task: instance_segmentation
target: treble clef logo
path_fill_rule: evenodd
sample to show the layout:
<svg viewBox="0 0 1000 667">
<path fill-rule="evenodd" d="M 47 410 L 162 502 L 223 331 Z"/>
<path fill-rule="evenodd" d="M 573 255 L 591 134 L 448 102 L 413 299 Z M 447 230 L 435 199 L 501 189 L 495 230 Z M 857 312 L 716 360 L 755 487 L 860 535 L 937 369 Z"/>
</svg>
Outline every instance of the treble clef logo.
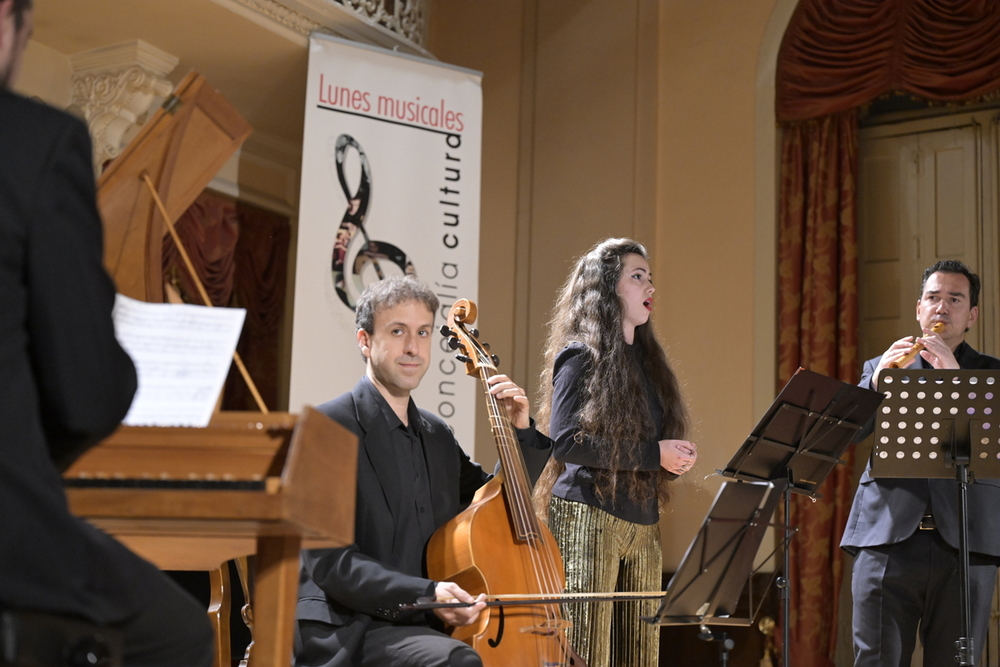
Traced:
<svg viewBox="0 0 1000 667">
<path fill-rule="evenodd" d="M 415 274 L 415 269 L 404 252 L 394 245 L 387 242 L 370 239 L 365 225 L 372 194 L 372 182 L 371 169 L 367 156 L 357 141 L 351 135 L 341 134 L 334 144 L 334 159 L 338 179 L 348 204 L 335 238 L 332 261 L 332 277 L 338 296 L 347 307 L 354 311 L 357 299 L 368 283 L 383 279 L 392 274 Z M 361 166 L 360 180 L 356 191 L 352 194 L 344 172 L 344 164 L 348 148 L 352 148 L 357 152 Z M 350 265 L 350 276 L 348 279 L 346 267 Z"/>
</svg>

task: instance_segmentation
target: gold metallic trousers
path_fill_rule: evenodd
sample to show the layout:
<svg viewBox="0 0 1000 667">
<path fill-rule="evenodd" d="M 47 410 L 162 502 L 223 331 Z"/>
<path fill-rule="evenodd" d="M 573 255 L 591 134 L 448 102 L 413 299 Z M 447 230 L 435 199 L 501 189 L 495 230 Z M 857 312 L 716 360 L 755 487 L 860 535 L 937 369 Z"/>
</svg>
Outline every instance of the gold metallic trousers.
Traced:
<svg viewBox="0 0 1000 667">
<path fill-rule="evenodd" d="M 552 496 L 550 504 L 549 527 L 561 551 L 566 573 L 566 592 L 645 592 L 662 590 L 662 555 L 658 524 L 648 525 L 635 524 L 613 516 L 598 508 Z M 567 633 L 571 644 L 590 667 L 654 667 L 658 666 L 659 627 L 640 620 L 640 616 L 651 616 L 656 612 L 658 600 L 643 601 L 574 603 L 564 605 L 565 615 L 574 624 Z"/>
</svg>

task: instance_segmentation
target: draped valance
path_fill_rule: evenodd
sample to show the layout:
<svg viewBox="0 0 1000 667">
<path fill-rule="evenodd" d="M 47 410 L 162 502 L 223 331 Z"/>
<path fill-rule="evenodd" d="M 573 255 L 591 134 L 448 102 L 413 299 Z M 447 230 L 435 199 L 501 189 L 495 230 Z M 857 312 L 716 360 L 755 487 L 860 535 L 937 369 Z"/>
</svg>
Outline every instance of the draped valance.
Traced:
<svg viewBox="0 0 1000 667">
<path fill-rule="evenodd" d="M 1000 90 L 1000 3 L 995 0 L 821 0 L 800 2 L 788 26 L 779 52 L 776 81 L 776 112 L 778 121 L 802 121 L 840 112 L 862 105 L 887 92 L 906 92 L 930 100 L 946 102 L 980 97 Z"/>
</svg>

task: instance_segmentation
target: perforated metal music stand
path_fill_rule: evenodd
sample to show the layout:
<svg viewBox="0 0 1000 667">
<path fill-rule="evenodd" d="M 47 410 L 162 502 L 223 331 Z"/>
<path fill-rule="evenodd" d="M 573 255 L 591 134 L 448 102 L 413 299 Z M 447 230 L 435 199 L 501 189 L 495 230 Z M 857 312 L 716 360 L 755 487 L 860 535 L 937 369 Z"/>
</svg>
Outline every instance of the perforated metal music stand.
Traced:
<svg viewBox="0 0 1000 667">
<path fill-rule="evenodd" d="M 761 591 L 754 591 L 752 576 L 767 560 L 755 569 L 753 563 L 774 511 L 783 494 L 786 483 L 782 479 L 775 482 L 728 482 L 722 485 L 702 525 L 669 583 L 657 613 L 643 620 L 660 625 L 750 625 L 758 612 L 769 584 Z M 737 617 L 737 604 L 741 594 L 749 584 L 749 617 Z"/>
<path fill-rule="evenodd" d="M 962 635 L 957 642 L 958 652 L 956 660 L 959 665 L 974 665 L 975 648 L 971 632 L 971 613 L 969 591 L 969 567 L 967 490 L 970 477 L 1000 478 L 1000 370 L 946 370 L 911 368 L 884 370 L 878 380 L 885 399 L 876 416 L 874 447 L 870 475 L 876 478 L 955 478 L 959 500 L 959 553 L 961 592 Z"/>
<path fill-rule="evenodd" d="M 942 370 L 913 368 L 884 370 L 878 379 L 885 398 L 877 413 L 874 445 L 870 475 L 876 478 L 954 478 L 957 464 L 963 461 L 976 478 L 1000 478 L 1000 370 Z"/>
</svg>

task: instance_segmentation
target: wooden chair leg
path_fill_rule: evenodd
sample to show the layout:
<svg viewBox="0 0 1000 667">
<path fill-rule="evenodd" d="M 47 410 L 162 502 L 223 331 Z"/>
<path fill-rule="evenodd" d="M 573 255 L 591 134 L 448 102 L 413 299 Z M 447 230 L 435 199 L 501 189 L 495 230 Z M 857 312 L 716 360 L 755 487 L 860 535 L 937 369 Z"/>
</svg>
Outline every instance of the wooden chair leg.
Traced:
<svg viewBox="0 0 1000 667">
<path fill-rule="evenodd" d="M 242 557 L 235 560 L 236 565 L 243 591 L 245 603 L 241 610 L 241 614 L 244 622 L 250 632 L 251 639 L 247 646 L 243 659 L 239 662 L 239 667 L 250 667 L 252 658 L 252 651 L 254 644 L 253 610 L 251 605 L 253 584 L 250 566 L 248 560 L 254 558 L 252 557 Z"/>
<path fill-rule="evenodd" d="M 208 613 L 216 637 L 215 658 L 214 667 L 231 667 L 230 624 L 230 610 L 231 602 L 230 579 L 228 561 L 219 568 L 210 572 L 210 602 Z"/>
<path fill-rule="evenodd" d="M 253 602 L 255 606 L 255 643 L 253 659 L 256 667 L 287 667 L 292 657 L 293 648 L 296 604 L 298 587 L 301 537 L 297 535 L 278 535 L 274 536 L 258 536 L 254 574 Z"/>
</svg>

